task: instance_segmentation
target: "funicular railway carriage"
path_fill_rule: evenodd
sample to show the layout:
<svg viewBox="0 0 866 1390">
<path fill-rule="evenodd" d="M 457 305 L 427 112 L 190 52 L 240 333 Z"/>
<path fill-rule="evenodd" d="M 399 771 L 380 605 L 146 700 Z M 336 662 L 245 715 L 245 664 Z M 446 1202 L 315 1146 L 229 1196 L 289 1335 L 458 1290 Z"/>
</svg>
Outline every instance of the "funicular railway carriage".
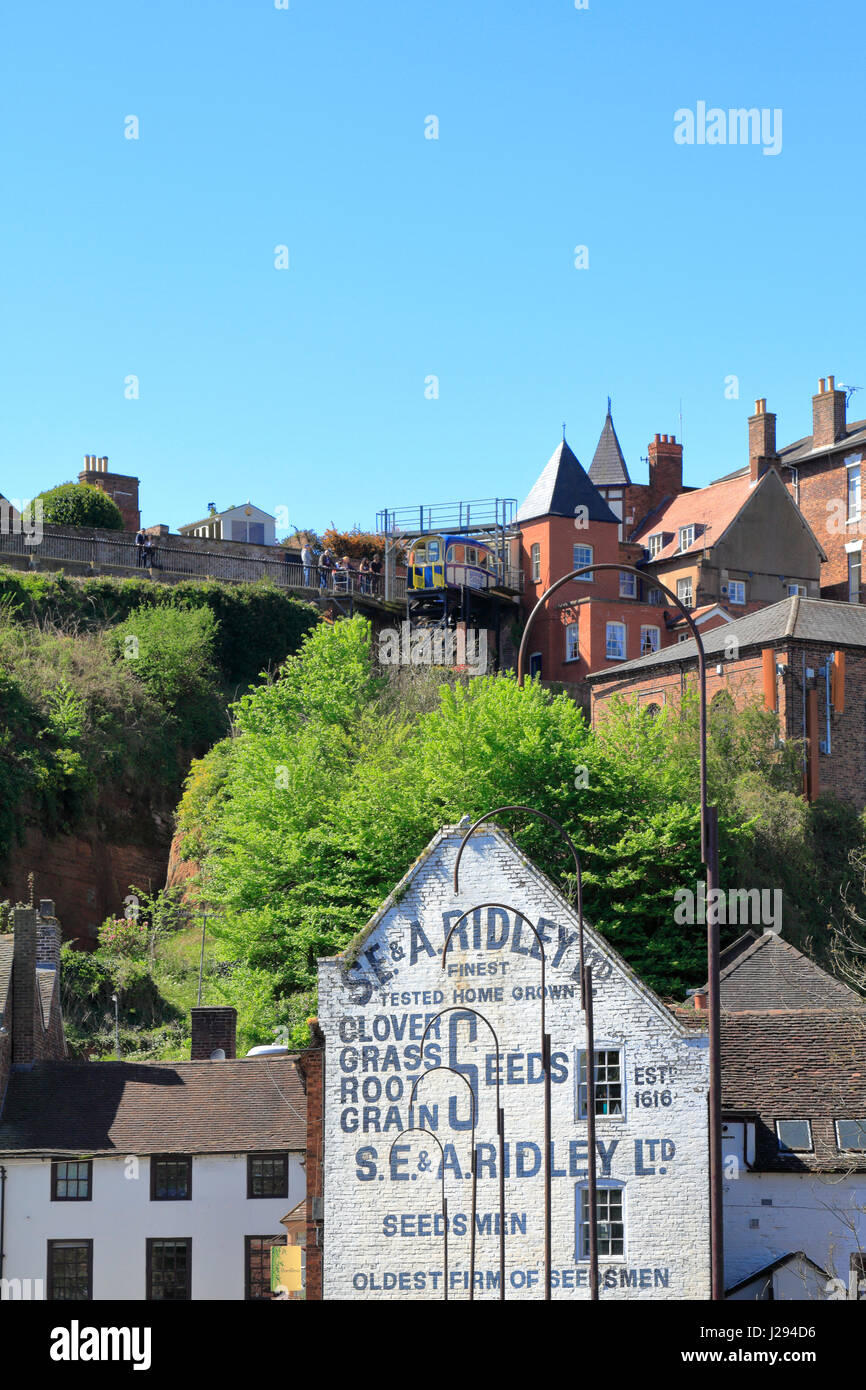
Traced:
<svg viewBox="0 0 866 1390">
<path fill-rule="evenodd" d="M 465 586 L 473 589 L 486 590 L 494 586 L 497 578 L 496 560 L 492 547 L 479 540 L 455 534 L 435 534 L 424 536 L 414 543 L 408 562 L 407 588 L 418 593 Z"/>
</svg>

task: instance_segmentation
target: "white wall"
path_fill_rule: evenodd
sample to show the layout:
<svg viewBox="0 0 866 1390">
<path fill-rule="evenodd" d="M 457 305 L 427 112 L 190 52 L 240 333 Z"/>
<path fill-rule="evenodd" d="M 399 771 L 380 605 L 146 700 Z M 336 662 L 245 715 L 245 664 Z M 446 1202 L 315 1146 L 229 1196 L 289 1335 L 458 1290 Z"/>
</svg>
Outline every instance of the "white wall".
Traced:
<svg viewBox="0 0 866 1390">
<path fill-rule="evenodd" d="M 847 1286 L 851 1253 L 866 1251 L 866 1174 L 845 1175 L 825 1174 L 752 1173 L 741 1169 L 739 1178 L 725 1180 L 724 1201 L 725 1233 L 725 1281 L 728 1288 L 790 1251 L 801 1251 Z"/>
<path fill-rule="evenodd" d="M 4 1279 L 42 1280 L 46 1292 L 48 1239 L 93 1239 L 93 1299 L 145 1300 L 146 1294 L 146 1238 L 179 1236 L 192 1238 L 192 1299 L 244 1299 L 245 1290 L 245 1236 L 284 1235 L 280 1219 L 305 1195 L 305 1177 L 299 1155 L 289 1154 L 289 1196 L 277 1199 L 248 1199 L 246 1154 L 193 1156 L 191 1201 L 150 1201 L 150 1159 L 143 1157 L 136 1164 L 123 1157 L 93 1158 L 93 1198 L 87 1202 L 51 1201 L 51 1160 L 3 1158 L 7 1171 Z"/>
<path fill-rule="evenodd" d="M 360 948 L 354 988 L 346 985 L 337 961 L 320 962 L 319 1020 L 325 1034 L 325 1298 L 441 1300 L 442 1240 L 426 1224 L 440 1208 L 439 1151 L 424 1135 L 406 1135 L 400 1170 L 388 1164 L 390 1144 L 407 1124 L 410 1086 L 420 1073 L 419 1040 L 426 1018 L 461 1000 L 485 1013 L 499 1033 L 503 1058 L 502 1096 L 512 1166 L 506 1181 L 506 1210 L 525 1221 L 525 1231 L 507 1229 L 506 1298 L 543 1298 L 543 1084 L 526 1084 L 528 1055 L 538 1082 L 540 960 L 528 955 L 534 939 L 526 927 L 517 938 L 515 913 L 507 914 L 508 936 L 500 947 L 487 948 L 487 910 L 481 914 L 479 949 L 474 949 L 471 921 L 465 950 L 455 940 L 447 974 L 440 963 L 447 914 L 493 900 L 526 912 L 548 939 L 548 1022 L 557 1074 L 552 1094 L 555 1169 L 552 1186 L 554 1299 L 588 1299 L 588 1261 L 575 1258 L 575 1191 L 586 1179 L 586 1120 L 576 1118 L 576 1059 L 585 1035 L 575 971 L 578 959 L 575 916 L 523 857 L 511 851 L 498 835 L 480 833 L 469 842 L 461 866 L 460 896 L 455 899 L 451 882 L 458 834 L 436 844 L 411 883 L 401 887 Z M 594 938 L 587 937 L 587 953 L 595 968 L 595 1047 L 616 1043 L 624 1048 L 626 1115 L 597 1120 L 598 1176 L 624 1184 L 627 1247 L 622 1257 L 601 1256 L 602 1299 L 677 1299 L 709 1297 L 706 1038 L 685 1032 Z M 468 1114 L 468 1090 L 446 1072 L 422 1081 L 418 1099 L 439 1104 L 437 1136 L 447 1148 L 446 1193 L 454 1226 L 448 1261 L 455 1278 L 450 1297 L 466 1299 L 469 1241 L 456 1227 L 470 1215 L 469 1130 L 452 1127 L 448 1098 L 458 1096 L 457 1121 Z M 495 1086 L 486 1072 L 493 1042 L 481 1024 L 474 1044 L 465 1020 L 451 1037 L 451 1014 L 424 1060 L 480 1067 L 478 1141 L 495 1160 Z M 478 1235 L 476 1268 L 485 1278 L 483 1298 L 499 1297 L 486 1278 L 498 1273 L 498 1236 Z M 498 1213 L 498 1178 L 488 1163 L 478 1183 L 478 1216 Z M 486 972 L 466 979 L 453 972 L 469 963 Z M 647 1080 L 647 1068 L 665 1068 L 664 1080 Z M 376 1100 L 372 1093 L 387 1082 L 391 1098 Z M 369 1086 L 371 1111 L 364 1117 L 363 1086 Z M 425 1124 L 417 1101 L 414 1123 Z"/>
</svg>

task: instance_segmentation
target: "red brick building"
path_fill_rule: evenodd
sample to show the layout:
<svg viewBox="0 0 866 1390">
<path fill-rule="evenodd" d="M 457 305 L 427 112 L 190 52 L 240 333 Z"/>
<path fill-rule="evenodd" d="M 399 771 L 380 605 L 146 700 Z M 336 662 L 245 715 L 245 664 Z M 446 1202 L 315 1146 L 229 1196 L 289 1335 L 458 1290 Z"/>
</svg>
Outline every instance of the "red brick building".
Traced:
<svg viewBox="0 0 866 1390">
<path fill-rule="evenodd" d="M 139 492 L 139 480 L 135 477 L 108 472 L 108 458 L 86 455 L 84 459 L 84 468 L 79 474 L 79 482 L 97 487 L 111 497 L 117 504 L 122 514 L 124 531 L 137 532 L 140 527 Z"/>
<path fill-rule="evenodd" d="M 794 596 L 702 635 L 707 656 L 707 691 L 711 701 L 726 691 L 738 706 L 756 699 L 778 713 L 783 738 L 803 740 L 803 786 L 809 800 L 828 792 L 862 809 L 866 803 L 866 609 L 830 601 Z M 604 719 L 607 705 L 617 694 L 651 708 L 678 707 L 686 689 L 696 685 L 697 651 L 693 638 L 667 649 L 588 676 L 593 725 Z"/>
</svg>

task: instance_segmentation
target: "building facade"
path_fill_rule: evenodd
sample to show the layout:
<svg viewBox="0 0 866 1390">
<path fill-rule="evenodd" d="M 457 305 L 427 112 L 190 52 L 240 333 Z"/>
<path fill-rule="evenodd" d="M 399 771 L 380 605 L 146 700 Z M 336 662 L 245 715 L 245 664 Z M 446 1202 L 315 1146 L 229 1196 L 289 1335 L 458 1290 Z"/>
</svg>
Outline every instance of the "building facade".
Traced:
<svg viewBox="0 0 866 1390">
<path fill-rule="evenodd" d="M 476 1108 L 477 1195 L 475 1292 L 478 1299 L 499 1298 L 499 1146 L 496 1116 L 498 1080 L 504 1118 L 506 1298 L 543 1298 L 544 1165 L 541 1030 L 541 951 L 527 917 L 544 941 L 546 1027 L 551 1036 L 552 1290 L 555 1300 L 589 1298 L 585 1028 L 580 996 L 577 920 L 573 909 L 500 828 L 489 827 L 469 840 L 461 862 L 459 896 L 450 887 L 462 829 L 448 826 L 435 837 L 364 931 L 341 957 L 319 961 L 318 1080 L 322 1097 L 321 1139 L 309 1132 L 322 1163 L 322 1242 L 325 1299 L 440 1299 L 444 1298 L 442 1180 L 448 1211 L 448 1298 L 468 1299 L 470 1266 L 472 1112 Z M 707 1147 L 707 1037 L 676 1018 L 587 924 L 584 953 L 594 972 L 600 1296 L 621 1299 L 706 1298 L 709 1291 Z M 443 970 L 441 954 L 447 934 L 468 909 L 469 915 L 454 933 Z M 310 1114 L 312 1051 L 304 1058 Z M 308 1235 L 308 1280 L 313 1281 L 309 1251 L 318 1238 Z"/>
</svg>

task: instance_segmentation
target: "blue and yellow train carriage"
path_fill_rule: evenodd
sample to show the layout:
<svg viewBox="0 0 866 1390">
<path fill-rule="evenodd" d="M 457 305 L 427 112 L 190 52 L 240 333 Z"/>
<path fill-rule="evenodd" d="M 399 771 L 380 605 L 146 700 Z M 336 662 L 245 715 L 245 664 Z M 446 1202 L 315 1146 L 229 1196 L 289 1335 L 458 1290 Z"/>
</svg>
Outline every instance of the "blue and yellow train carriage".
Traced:
<svg viewBox="0 0 866 1390">
<path fill-rule="evenodd" d="M 433 534 L 421 537 L 410 551 L 408 563 L 408 588 L 416 592 L 426 592 L 463 586 L 483 590 L 491 588 L 497 581 L 496 564 L 493 549 L 485 543 L 462 535 Z"/>
</svg>

